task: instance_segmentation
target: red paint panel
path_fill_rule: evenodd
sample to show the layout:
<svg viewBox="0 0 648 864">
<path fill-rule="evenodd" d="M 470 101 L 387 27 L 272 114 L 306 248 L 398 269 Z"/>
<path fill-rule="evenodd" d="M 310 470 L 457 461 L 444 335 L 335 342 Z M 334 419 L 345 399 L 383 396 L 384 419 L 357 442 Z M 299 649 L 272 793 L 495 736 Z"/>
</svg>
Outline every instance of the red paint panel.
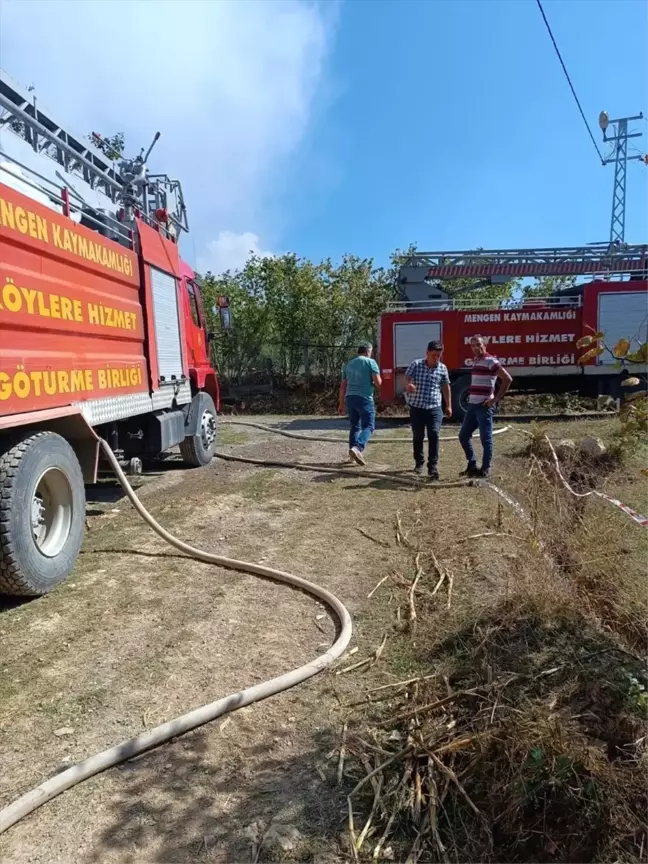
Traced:
<svg viewBox="0 0 648 864">
<path fill-rule="evenodd" d="M 69 405 L 66 406 L 39 411 L 35 418 L 34 412 L 28 412 L 24 414 L 0 415 L 0 429 L 4 429 L 13 428 L 32 423 L 36 420 L 39 422 L 45 422 L 65 417 L 78 416 L 80 412 L 79 408 L 75 406 Z"/>
<path fill-rule="evenodd" d="M 157 361 L 156 339 L 153 309 L 153 297 L 150 279 L 149 265 L 175 276 L 180 334 L 180 341 L 182 356 L 183 374 L 189 378 L 187 332 L 185 324 L 183 297 L 180 291 L 182 268 L 187 266 L 180 259 L 177 245 L 164 237 L 158 232 L 137 218 L 136 222 L 140 240 L 140 249 L 144 265 L 144 284 L 146 309 L 151 311 L 147 318 L 147 335 L 150 347 L 150 384 L 152 391 L 159 388 L 159 371 Z"/>
<path fill-rule="evenodd" d="M 140 247 L 143 260 L 148 263 L 167 273 L 171 273 L 179 278 L 181 274 L 179 253 L 177 244 L 165 238 L 159 232 L 137 218 L 136 223 L 140 241 Z"/>
<path fill-rule="evenodd" d="M 145 326 L 147 343 L 149 347 L 148 354 L 149 365 L 148 376 L 148 387 L 151 392 L 158 389 L 159 385 L 159 371 L 157 357 L 156 338 L 155 325 L 153 311 L 153 296 L 151 283 L 150 270 L 149 266 L 143 266 L 144 273 L 143 286 L 145 317 Z"/>
<path fill-rule="evenodd" d="M 137 258 L 132 252 L 90 230 L 80 226 L 0 184 L 0 416 L 59 407 L 79 401 L 136 392 L 147 392 L 147 366 L 144 350 L 144 318 L 139 298 L 139 270 Z"/>
<path fill-rule="evenodd" d="M 139 280 L 136 255 L 131 251 L 103 237 L 96 232 L 79 225 L 39 203 L 0 183 L 0 241 L 28 248 L 43 255 L 55 257 L 75 268 L 80 267 L 100 275 L 119 279 L 135 286 Z"/>
</svg>

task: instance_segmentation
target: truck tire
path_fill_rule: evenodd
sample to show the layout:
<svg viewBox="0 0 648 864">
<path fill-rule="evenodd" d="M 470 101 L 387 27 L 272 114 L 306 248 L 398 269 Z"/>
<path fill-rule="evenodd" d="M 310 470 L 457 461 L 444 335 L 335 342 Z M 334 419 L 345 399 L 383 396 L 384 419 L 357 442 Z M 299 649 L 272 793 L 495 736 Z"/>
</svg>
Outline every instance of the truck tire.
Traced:
<svg viewBox="0 0 648 864">
<path fill-rule="evenodd" d="M 471 380 L 470 374 L 460 376 L 451 384 L 451 388 L 453 409 L 453 420 L 462 421 L 466 413 L 468 401 L 469 391 Z"/>
<path fill-rule="evenodd" d="M 196 403 L 195 409 L 197 414 L 196 421 L 195 433 L 186 437 L 180 444 L 180 452 L 185 463 L 192 467 L 199 467 L 208 465 L 212 459 L 216 448 L 217 428 L 217 414 L 213 400 L 208 393 L 201 391 L 194 396 Z"/>
<path fill-rule="evenodd" d="M 73 568 L 82 543 L 85 524 L 85 490 L 81 468 L 73 450 L 63 437 L 51 432 L 29 433 L 0 456 L 0 592 L 21 596 L 43 596 L 65 579 Z"/>
</svg>

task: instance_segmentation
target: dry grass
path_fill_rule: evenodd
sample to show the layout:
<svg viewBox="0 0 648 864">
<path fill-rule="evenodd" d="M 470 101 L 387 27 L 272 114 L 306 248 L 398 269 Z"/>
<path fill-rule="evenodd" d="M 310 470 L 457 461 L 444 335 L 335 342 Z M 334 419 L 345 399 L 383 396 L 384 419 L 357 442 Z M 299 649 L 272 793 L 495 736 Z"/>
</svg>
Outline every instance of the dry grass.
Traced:
<svg viewBox="0 0 648 864">
<path fill-rule="evenodd" d="M 431 578 L 414 587 L 412 581 L 402 585 L 403 609 L 415 603 L 416 632 L 401 626 L 401 637 L 416 658 L 406 682 L 371 694 L 348 720 L 347 760 L 356 766 L 357 783 L 350 796 L 349 818 L 358 859 L 414 861 L 643 861 L 646 857 L 646 723 L 648 716 L 645 663 L 647 619 L 645 531 L 599 499 L 576 499 L 563 488 L 539 443 L 546 430 L 536 430 L 531 441 L 509 449 L 494 480 L 523 506 L 526 522 L 486 488 L 479 493 L 486 517 L 483 531 L 457 528 L 456 515 L 445 518 L 432 501 L 422 507 L 412 528 L 403 516 L 397 530 L 408 533 L 413 553 Z M 562 468 L 580 492 L 593 488 L 613 494 L 645 513 L 645 489 L 640 452 L 620 462 L 616 454 L 596 460 L 573 457 Z M 581 430 L 572 425 L 568 433 L 577 439 Z M 604 434 L 611 437 L 614 427 L 601 425 Z"/>
</svg>

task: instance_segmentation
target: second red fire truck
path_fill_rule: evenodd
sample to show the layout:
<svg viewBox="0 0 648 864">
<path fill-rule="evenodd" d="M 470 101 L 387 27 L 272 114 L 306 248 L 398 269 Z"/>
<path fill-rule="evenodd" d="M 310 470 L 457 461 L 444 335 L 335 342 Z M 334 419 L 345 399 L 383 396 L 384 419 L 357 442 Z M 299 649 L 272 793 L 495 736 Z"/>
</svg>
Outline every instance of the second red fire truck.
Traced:
<svg viewBox="0 0 648 864">
<path fill-rule="evenodd" d="M 444 343 L 444 361 L 450 371 L 455 411 L 459 418 L 465 412 L 472 360 L 469 343 L 471 335 L 480 334 L 488 341 L 489 349 L 512 372 L 515 389 L 542 392 L 576 392 L 586 396 L 608 395 L 618 397 L 623 375 L 645 376 L 648 353 L 648 246 L 598 244 L 586 247 L 525 250 L 496 250 L 473 252 L 415 253 L 403 261 L 400 271 L 400 297 L 380 316 L 378 345 L 379 363 L 383 380 L 381 399 L 384 404 L 396 404 L 403 399 L 404 373 L 411 361 L 424 355 L 427 343 L 436 338 Z M 455 293 L 445 289 L 456 279 L 473 280 L 476 286 L 526 278 L 547 276 L 590 278 L 547 297 L 524 299 L 522 287 L 517 298 L 501 301 L 485 300 L 467 292 Z M 604 332 L 606 345 L 614 346 L 620 338 L 632 340 L 627 357 L 636 362 L 624 362 L 623 367 L 609 351 L 584 362 L 578 362 L 585 351 L 577 347 L 579 338 Z"/>
</svg>

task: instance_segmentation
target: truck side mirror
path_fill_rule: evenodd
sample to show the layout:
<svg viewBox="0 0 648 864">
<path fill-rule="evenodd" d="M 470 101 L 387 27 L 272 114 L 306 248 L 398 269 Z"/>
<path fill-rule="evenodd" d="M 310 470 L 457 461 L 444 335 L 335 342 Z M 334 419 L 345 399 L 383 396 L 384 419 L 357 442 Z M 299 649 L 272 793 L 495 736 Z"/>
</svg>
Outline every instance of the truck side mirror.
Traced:
<svg viewBox="0 0 648 864">
<path fill-rule="evenodd" d="M 219 297 L 216 305 L 212 306 L 212 312 L 219 317 L 222 329 L 227 330 L 231 329 L 231 312 L 229 306 L 229 298 L 225 297 Z"/>
</svg>

